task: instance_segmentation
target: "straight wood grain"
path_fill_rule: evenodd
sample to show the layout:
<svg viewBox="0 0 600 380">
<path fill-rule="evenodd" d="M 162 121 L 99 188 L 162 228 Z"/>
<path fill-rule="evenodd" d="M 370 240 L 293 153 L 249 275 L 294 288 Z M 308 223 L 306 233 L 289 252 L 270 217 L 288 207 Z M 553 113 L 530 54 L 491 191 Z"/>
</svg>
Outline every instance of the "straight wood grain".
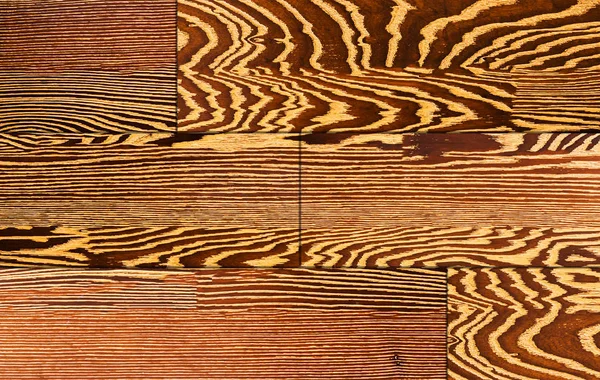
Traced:
<svg viewBox="0 0 600 380">
<path fill-rule="evenodd" d="M 3 265 L 58 265 L 104 267 L 162 267 L 275 266 L 298 265 L 299 181 L 298 142 L 289 135 L 204 135 L 126 134 L 122 135 L 71 135 L 51 136 L 29 135 L 1 135 L 0 140 L 0 261 Z"/>
<path fill-rule="evenodd" d="M 0 17 L 3 27 L 0 31 L 0 71 L 18 71 L 47 72 L 81 70 L 131 71 L 173 68 L 175 64 L 174 55 L 176 40 L 175 21 L 176 1 L 172 0 L 131 1 L 113 0 L 46 0 L 42 2 L 35 0 L 4 0 L 0 5 Z"/>
<path fill-rule="evenodd" d="M 449 269 L 449 378 L 454 380 L 463 379 L 534 379 L 563 380 L 595 379 L 600 377 L 600 350 L 599 346 L 600 318 L 600 294 L 598 290 L 600 271 L 596 268 L 523 268 L 517 269 L 482 268 L 476 269 Z"/>
<path fill-rule="evenodd" d="M 0 133 L 109 133 L 160 131 L 176 131 L 176 0 L 131 1 L 111 0 L 5 0 L 0 3 L 0 128 Z"/>
<path fill-rule="evenodd" d="M 594 0 L 560 0 L 551 2 L 534 0 L 423 1 L 417 0 L 279 0 L 275 1 L 255 0 L 178 0 L 179 129 L 183 131 L 344 132 L 556 131 L 597 130 L 599 119 L 593 89 L 600 67 L 600 5 Z M 551 108 L 556 98 L 563 109 L 544 109 L 545 101 Z"/>
<path fill-rule="evenodd" d="M 600 207 L 599 137 L 595 134 L 373 134 L 363 135 L 341 134 L 302 134 L 302 265 L 315 266 L 399 267 L 408 266 L 596 266 L 600 261 L 600 240 L 598 218 Z"/>
<path fill-rule="evenodd" d="M 446 370 L 445 335 L 445 272 L 429 270 L 376 271 L 362 270 L 205 270 L 193 272 L 121 270 L 5 269 L 0 272 L 0 307 L 3 317 L 0 326 L 0 376 L 13 379 L 271 379 L 357 379 L 444 379 Z"/>
</svg>

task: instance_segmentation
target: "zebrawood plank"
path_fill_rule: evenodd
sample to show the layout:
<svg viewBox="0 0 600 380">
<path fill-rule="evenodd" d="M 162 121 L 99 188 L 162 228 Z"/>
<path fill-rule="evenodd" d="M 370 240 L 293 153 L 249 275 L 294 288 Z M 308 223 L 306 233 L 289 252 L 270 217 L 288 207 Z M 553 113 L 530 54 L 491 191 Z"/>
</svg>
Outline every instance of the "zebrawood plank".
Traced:
<svg viewBox="0 0 600 380">
<path fill-rule="evenodd" d="M 494 268 L 476 269 L 449 269 L 449 378 L 454 380 L 463 379 L 480 379 L 484 380 L 517 379 L 579 380 L 600 378 L 600 350 L 599 346 L 600 318 L 600 294 L 598 290 L 600 275 L 598 268 Z"/>
<path fill-rule="evenodd" d="M 0 30 L 0 133 L 90 133 L 136 131 L 175 131 L 176 127 L 176 30 L 176 0 L 131 1 L 111 0 L 5 0 L 0 3 L 0 19 L 2 23 Z"/>
<path fill-rule="evenodd" d="M 302 136 L 302 265 L 327 267 L 346 266 L 366 267 L 439 266 L 584 266 L 600 264 L 600 225 L 597 217 L 600 211 L 600 137 L 596 134 L 548 134 L 307 134 Z"/>
<path fill-rule="evenodd" d="M 321 379 L 325 375 L 330 379 L 444 379 L 446 370 L 446 323 L 445 272 L 415 269 L 398 271 L 349 270 L 204 270 L 195 272 L 120 270 L 69 270 L 55 269 L 5 269 L 0 271 L 0 308 L 3 314 L 0 329 L 0 377 L 15 379 L 279 379 Z"/>
<path fill-rule="evenodd" d="M 125 134 L 121 135 L 71 135 L 51 136 L 29 135 L 0 135 L 0 264 L 5 265 L 58 265 L 104 267 L 145 267 L 294 266 L 298 264 L 299 212 L 299 142 L 284 134 L 220 135 Z"/>
<path fill-rule="evenodd" d="M 174 69 L 129 72 L 127 73 L 100 71 L 74 71 L 46 74 L 28 71 L 12 72 L 0 71 L 0 133 L 11 134 L 45 134 L 49 135 L 83 133 L 108 133 L 121 134 L 125 131 L 142 133 L 152 131 L 167 132 L 176 130 L 176 111 L 175 102 L 176 94 Z"/>
<path fill-rule="evenodd" d="M 600 4 L 594 0 L 479 0 L 475 1 L 365 0 L 178 0 L 179 129 L 183 131 L 344 132 L 552 131 L 599 130 L 599 120 L 594 89 L 600 70 Z M 564 109 L 545 109 L 557 97 Z M 585 91 L 585 98 L 574 96 Z"/>
</svg>

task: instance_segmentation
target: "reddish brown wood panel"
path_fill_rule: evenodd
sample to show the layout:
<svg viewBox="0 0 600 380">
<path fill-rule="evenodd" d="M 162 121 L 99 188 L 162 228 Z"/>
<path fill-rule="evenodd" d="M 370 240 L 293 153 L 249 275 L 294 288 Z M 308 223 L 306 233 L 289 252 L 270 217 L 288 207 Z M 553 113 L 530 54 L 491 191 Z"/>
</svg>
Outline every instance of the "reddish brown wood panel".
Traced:
<svg viewBox="0 0 600 380">
<path fill-rule="evenodd" d="M 552 131 L 597 130 L 600 125 L 596 88 L 600 77 L 600 4 L 594 0 L 429 0 L 219 0 L 178 0 L 179 128 L 186 131 L 345 132 Z"/>
<path fill-rule="evenodd" d="M 515 269 L 482 268 L 476 269 L 449 269 L 449 378 L 454 380 L 465 379 L 476 379 L 489 380 L 518 378 L 523 379 L 573 380 L 600 378 L 600 293 L 597 288 L 600 281 L 600 271 L 596 268 L 525 268 Z"/>
<path fill-rule="evenodd" d="M 174 131 L 176 127 L 176 0 L 147 0 L 133 1 L 111 0 L 3 0 L 0 6 L 0 133 L 41 133 L 155 131 Z"/>
<path fill-rule="evenodd" d="M 173 0 L 129 1 L 111 0 L 5 0 L 0 5 L 0 15 L 3 27 L 0 31 L 1 50 L 0 70 L 32 70 L 36 72 L 74 70 L 106 70 L 127 71 L 157 69 L 173 66 L 176 38 L 174 17 L 177 3 Z"/>
<path fill-rule="evenodd" d="M 596 134 L 378 134 L 361 135 L 340 134 L 308 134 L 302 136 L 302 243 L 303 265 L 314 266 L 400 267 L 405 266 L 585 266 L 600 264 L 600 191 L 600 137 Z"/>
<path fill-rule="evenodd" d="M 58 265 L 104 267 L 199 267 L 298 266 L 299 214 L 299 148 L 296 136 L 283 134 L 221 135 L 128 134 L 124 135 L 64 135 L 50 136 L 28 135 L 0 135 L 0 262 L 4 265 Z"/>
<path fill-rule="evenodd" d="M 376 271 L 368 270 L 206 270 L 194 272 L 121 270 L 5 269 L 0 272 L 0 309 L 2 316 L 0 327 L 0 377 L 14 379 L 285 379 L 444 379 L 446 372 L 446 339 L 445 272 L 429 270 Z"/>
</svg>

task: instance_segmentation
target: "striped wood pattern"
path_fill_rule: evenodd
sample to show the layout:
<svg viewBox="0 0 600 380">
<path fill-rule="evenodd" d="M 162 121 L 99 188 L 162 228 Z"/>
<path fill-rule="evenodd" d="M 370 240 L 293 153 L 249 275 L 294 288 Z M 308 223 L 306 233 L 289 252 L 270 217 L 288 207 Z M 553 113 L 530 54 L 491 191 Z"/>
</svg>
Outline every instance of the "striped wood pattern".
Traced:
<svg viewBox="0 0 600 380">
<path fill-rule="evenodd" d="M 286 134 L 211 135 L 129 134 L 125 135 L 73 135 L 51 136 L 29 135 L 1 135 L 0 140 L 0 245 L 0 264 L 5 265 L 56 265 L 110 267 L 296 266 L 298 262 L 299 184 L 298 140 Z"/>
<path fill-rule="evenodd" d="M 45 134 L 49 135 L 79 133 L 109 133 L 161 131 L 176 131 L 176 92 L 173 69 L 131 72 L 129 73 L 98 71 L 74 71 L 41 75 L 34 72 L 14 72 L 0 71 L 0 133 L 21 134 Z"/>
<path fill-rule="evenodd" d="M 405 266 L 584 266 L 600 264 L 600 191 L 600 137 L 596 134 L 556 134 L 365 134 L 311 134 L 302 136 L 302 243 L 303 265 L 316 266 L 400 267 Z"/>
<path fill-rule="evenodd" d="M 129 379 L 323 379 L 444 379 L 446 374 L 446 289 L 444 272 L 412 269 L 399 271 L 345 270 L 207 270 L 191 272 L 123 270 L 5 269 L 0 272 L 0 307 L 2 314 L 0 329 L 0 377 L 14 379 Z"/>
<path fill-rule="evenodd" d="M 600 293 L 598 286 L 600 282 L 600 270 L 596 268 L 530 268 L 512 269 L 487 268 L 483 269 L 449 269 L 449 378 L 453 380 L 473 379 L 490 380 L 508 379 L 547 380 L 576 380 L 600 378 Z"/>
<path fill-rule="evenodd" d="M 151 131 L 176 131 L 176 0 L 44 0 L 2 0 L 0 4 L 0 120 L 0 133 L 45 133 Z"/>
<path fill-rule="evenodd" d="M 600 70 L 600 3 L 596 0 L 379 0 L 178 0 L 179 128 L 186 131 L 345 132 L 486 131 L 548 131 L 599 130 L 600 116 L 594 91 Z"/>
</svg>

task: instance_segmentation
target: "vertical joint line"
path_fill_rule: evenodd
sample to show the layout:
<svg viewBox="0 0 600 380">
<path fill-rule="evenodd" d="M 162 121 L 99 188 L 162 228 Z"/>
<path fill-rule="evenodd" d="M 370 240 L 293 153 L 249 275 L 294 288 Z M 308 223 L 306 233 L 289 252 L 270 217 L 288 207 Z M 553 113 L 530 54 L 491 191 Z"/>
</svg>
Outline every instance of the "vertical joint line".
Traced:
<svg viewBox="0 0 600 380">
<path fill-rule="evenodd" d="M 446 378 L 449 379 L 449 356 L 450 358 L 449 351 L 449 329 L 448 325 L 449 321 L 449 267 L 444 268 L 446 281 L 445 282 L 446 286 L 445 291 L 445 296 L 446 300 L 445 305 L 445 328 L 446 356 L 445 360 L 446 372 Z"/>
<path fill-rule="evenodd" d="M 179 70 L 178 63 L 178 29 L 177 25 L 178 21 L 178 1 L 174 0 L 175 2 L 175 13 L 174 15 L 175 21 L 175 67 L 174 73 L 175 79 L 174 77 L 175 89 L 174 95 L 175 113 L 175 134 L 178 134 L 178 112 L 179 114 L 178 105 L 178 68 Z"/>
<path fill-rule="evenodd" d="M 298 249 L 298 266 L 302 268 L 302 147 L 301 138 L 302 134 L 300 130 L 298 133 L 298 170 L 299 168 L 298 187 L 298 234 L 299 232 L 298 241 L 299 244 Z"/>
</svg>

